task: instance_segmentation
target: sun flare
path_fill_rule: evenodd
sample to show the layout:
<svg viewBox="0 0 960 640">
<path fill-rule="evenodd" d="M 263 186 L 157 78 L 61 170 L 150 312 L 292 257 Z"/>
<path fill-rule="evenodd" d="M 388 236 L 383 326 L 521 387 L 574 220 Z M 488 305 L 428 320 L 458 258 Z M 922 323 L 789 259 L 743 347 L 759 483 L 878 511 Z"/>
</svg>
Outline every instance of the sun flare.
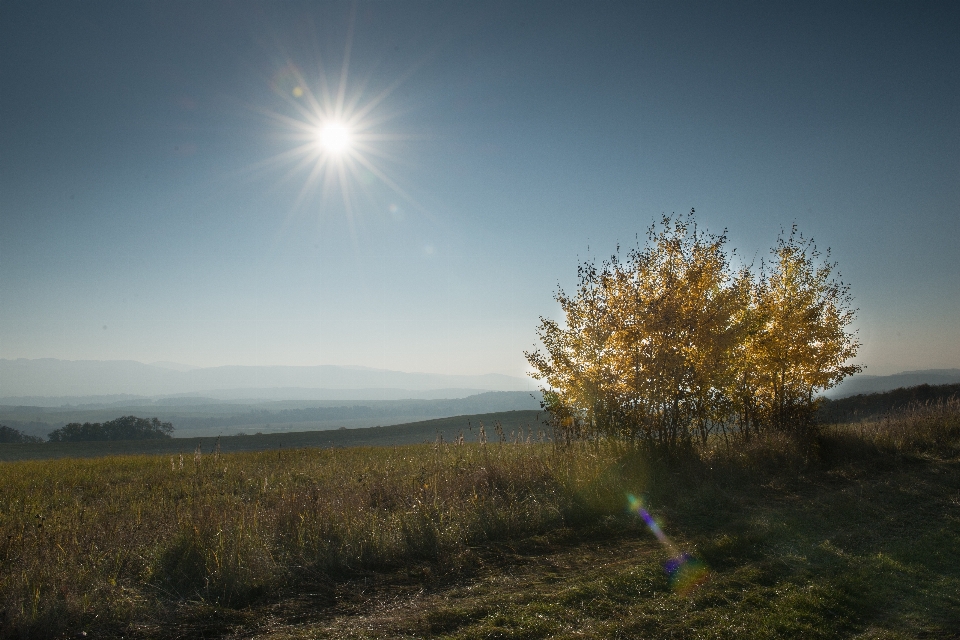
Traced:
<svg viewBox="0 0 960 640">
<path fill-rule="evenodd" d="M 275 91 L 288 105 L 286 112 L 264 111 L 277 124 L 279 137 L 293 143 L 288 149 L 264 161 L 263 165 L 286 165 L 287 178 L 306 175 L 293 206 L 294 210 L 309 201 L 318 189 L 324 202 L 338 191 L 349 217 L 355 214 L 354 202 L 357 196 L 370 197 L 371 179 L 380 182 L 416 208 L 420 207 L 385 171 L 381 164 L 399 162 L 388 150 L 390 143 L 412 138 L 403 134 L 383 132 L 383 125 L 394 117 L 382 104 L 399 84 L 399 80 L 379 93 L 366 95 L 362 86 L 354 92 L 349 91 L 345 68 L 337 84 L 332 86 L 322 71 L 312 78 L 312 84 L 297 68 L 290 65 L 273 84 Z"/>
</svg>

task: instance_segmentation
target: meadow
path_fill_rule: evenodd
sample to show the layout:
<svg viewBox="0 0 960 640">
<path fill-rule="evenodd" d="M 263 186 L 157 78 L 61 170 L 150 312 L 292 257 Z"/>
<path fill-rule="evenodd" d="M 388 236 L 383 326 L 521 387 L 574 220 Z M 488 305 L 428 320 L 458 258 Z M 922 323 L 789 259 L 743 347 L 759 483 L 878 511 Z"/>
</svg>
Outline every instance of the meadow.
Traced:
<svg viewBox="0 0 960 640">
<path fill-rule="evenodd" d="M 513 638 L 584 637 L 749 637 L 878 638 L 955 637 L 960 631 L 960 402 L 953 400 L 909 408 L 870 422 L 824 426 L 813 440 L 801 442 L 778 434 L 732 445 L 717 442 L 683 453 L 628 450 L 612 442 L 592 441 L 559 447 L 541 430 L 484 430 L 485 444 L 474 427 L 467 441 L 381 447 L 284 449 L 256 452 L 145 455 L 0 463 L 0 633 L 5 637 L 68 637 L 82 632 L 100 637 L 398 637 Z M 691 555 L 689 581 L 664 569 L 681 551 Z"/>
</svg>

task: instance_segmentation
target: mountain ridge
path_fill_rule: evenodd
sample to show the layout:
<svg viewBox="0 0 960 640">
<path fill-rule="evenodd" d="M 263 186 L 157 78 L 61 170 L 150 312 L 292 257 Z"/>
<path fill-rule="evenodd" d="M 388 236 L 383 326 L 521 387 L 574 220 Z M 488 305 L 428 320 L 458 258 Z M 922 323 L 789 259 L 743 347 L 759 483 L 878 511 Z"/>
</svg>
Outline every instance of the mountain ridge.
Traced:
<svg viewBox="0 0 960 640">
<path fill-rule="evenodd" d="M 414 392 L 459 389 L 469 394 L 486 391 L 532 391 L 537 387 L 532 380 L 501 374 L 464 375 L 398 371 L 354 366 L 329 365 L 297 366 L 282 365 L 262 366 L 231 365 L 185 369 L 185 364 L 176 370 L 168 366 L 174 363 L 148 364 L 132 360 L 62 360 L 53 358 L 21 359 L 0 359 L 0 398 L 57 396 L 66 397 L 125 395 L 152 397 L 156 396 L 273 389 L 351 390 L 366 389 L 403 390 Z"/>
<path fill-rule="evenodd" d="M 845 380 L 838 386 L 827 391 L 824 395 L 829 398 L 836 399 L 862 394 L 879 393 L 901 388 L 908 388 L 925 384 L 932 385 L 939 385 L 960 383 L 960 369 L 930 369 L 905 371 L 894 374 L 881 376 L 866 374 L 859 374 Z"/>
</svg>

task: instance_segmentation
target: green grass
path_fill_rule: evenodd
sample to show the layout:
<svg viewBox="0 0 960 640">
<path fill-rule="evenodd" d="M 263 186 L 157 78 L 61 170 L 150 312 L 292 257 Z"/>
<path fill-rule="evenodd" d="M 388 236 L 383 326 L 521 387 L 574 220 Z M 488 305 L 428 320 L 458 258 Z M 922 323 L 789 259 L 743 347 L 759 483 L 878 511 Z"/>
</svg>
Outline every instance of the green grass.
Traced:
<svg viewBox="0 0 960 640">
<path fill-rule="evenodd" d="M 297 613 L 314 619 L 272 628 L 250 611 L 250 634 L 274 638 L 573 638 L 955 638 L 960 628 L 960 461 L 919 459 L 896 468 L 857 463 L 834 469 L 724 487 L 705 485 L 668 492 L 658 500 L 666 531 L 678 545 L 697 554 L 711 570 L 707 582 L 685 596 L 672 591 L 662 566 L 668 554 L 647 531 L 618 520 L 597 523 L 584 530 L 564 529 L 515 544 L 484 547 L 472 573 L 450 577 L 446 583 L 417 592 L 398 579 L 384 579 L 375 589 L 356 583 L 344 590 L 344 598 L 318 615 L 303 608 Z M 362 593 L 359 606 L 348 595 Z"/>
<path fill-rule="evenodd" d="M 937 416 L 903 415 L 900 422 L 828 430 L 811 450 L 782 437 L 676 457 L 653 456 L 582 444 L 562 451 L 547 443 L 288 450 L 201 456 L 143 456 L 0 463 L 0 636 L 15 637 L 66 636 L 83 630 L 96 636 L 331 638 L 547 638 L 570 637 L 953 638 L 960 630 L 960 411 Z M 670 554 L 637 517 L 625 511 L 627 493 L 639 494 L 677 548 L 694 553 L 709 569 L 707 582 L 685 594 L 673 589 L 663 567 Z"/>
</svg>

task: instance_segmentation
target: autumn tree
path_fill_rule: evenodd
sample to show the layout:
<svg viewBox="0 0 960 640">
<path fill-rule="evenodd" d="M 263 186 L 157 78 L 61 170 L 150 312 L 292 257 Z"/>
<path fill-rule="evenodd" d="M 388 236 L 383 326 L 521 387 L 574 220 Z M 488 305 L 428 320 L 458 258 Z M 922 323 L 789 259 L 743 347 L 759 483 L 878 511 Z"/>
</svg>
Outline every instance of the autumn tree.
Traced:
<svg viewBox="0 0 960 640">
<path fill-rule="evenodd" d="M 659 229 L 650 227 L 647 246 L 632 250 L 623 262 L 616 255 L 598 267 L 591 264 L 580 265 L 578 288 L 572 297 L 559 290 L 557 296 L 565 315 L 565 326 L 543 317 L 537 333 L 545 350 L 525 353 L 537 378 L 545 382 L 546 407 L 567 422 L 584 425 L 590 434 L 670 446 L 706 439 L 714 426 L 723 422 L 729 412 L 724 393 L 730 373 L 726 364 L 741 340 L 740 318 L 749 293 L 749 279 L 744 272 L 731 277 L 724 236 L 713 236 L 698 231 L 692 214 L 684 219 L 663 218 Z"/>
<path fill-rule="evenodd" d="M 756 331 L 751 337 L 747 364 L 752 380 L 754 421 L 779 430 L 802 430 L 811 424 L 817 405 L 818 392 L 834 387 L 847 376 L 860 372 L 863 367 L 848 362 L 857 354 L 860 343 L 849 329 L 855 318 L 849 286 L 833 276 L 837 265 L 820 254 L 812 240 L 804 240 L 794 225 L 787 237 L 781 237 L 773 251 L 772 271 L 768 274 L 761 273 L 755 286 L 753 309 Z"/>
<path fill-rule="evenodd" d="M 524 352 L 527 358 L 547 387 L 543 388 L 544 405 L 554 417 L 559 435 L 566 440 L 579 435 L 579 431 L 588 424 L 591 434 L 618 437 L 623 424 L 621 403 L 617 397 L 617 373 L 611 366 L 614 360 L 610 352 L 613 347 L 611 318 L 608 313 L 606 288 L 609 283 L 605 269 L 598 269 L 592 264 L 581 264 L 578 269 L 578 288 L 572 296 L 560 290 L 555 296 L 565 315 L 565 327 L 551 319 L 541 317 L 538 335 L 547 352 Z"/>
<path fill-rule="evenodd" d="M 624 264 L 613 263 L 610 273 L 609 301 L 615 329 L 613 341 L 621 399 L 628 404 L 633 437 L 669 446 L 687 443 L 696 438 L 703 442 L 728 413 L 723 390 L 729 385 L 727 365 L 740 339 L 740 310 L 745 301 L 749 282 L 741 273 L 731 277 L 725 235 L 715 236 L 697 231 L 692 214 L 684 219 L 663 218 L 660 231 L 650 228 L 647 247 L 635 249 Z"/>
<path fill-rule="evenodd" d="M 534 370 L 531 375 L 544 383 L 545 406 L 556 418 L 561 437 L 604 437 L 668 447 L 704 442 L 719 428 L 746 436 L 760 430 L 809 423 L 819 390 L 831 387 L 860 367 L 846 364 L 860 346 L 847 328 L 853 320 L 848 287 L 832 279 L 834 264 L 815 265 L 819 255 L 813 245 L 794 234 L 778 242 L 772 272 L 755 278 L 748 269 L 732 271 L 725 238 L 698 231 L 693 212 L 685 218 L 666 217 L 649 231 L 646 245 L 632 250 L 623 261 L 617 254 L 597 267 L 594 262 L 579 265 L 577 290 L 570 296 L 560 290 L 556 297 L 564 313 L 564 323 L 541 317 L 537 334 L 544 348 L 524 353 Z"/>
</svg>

